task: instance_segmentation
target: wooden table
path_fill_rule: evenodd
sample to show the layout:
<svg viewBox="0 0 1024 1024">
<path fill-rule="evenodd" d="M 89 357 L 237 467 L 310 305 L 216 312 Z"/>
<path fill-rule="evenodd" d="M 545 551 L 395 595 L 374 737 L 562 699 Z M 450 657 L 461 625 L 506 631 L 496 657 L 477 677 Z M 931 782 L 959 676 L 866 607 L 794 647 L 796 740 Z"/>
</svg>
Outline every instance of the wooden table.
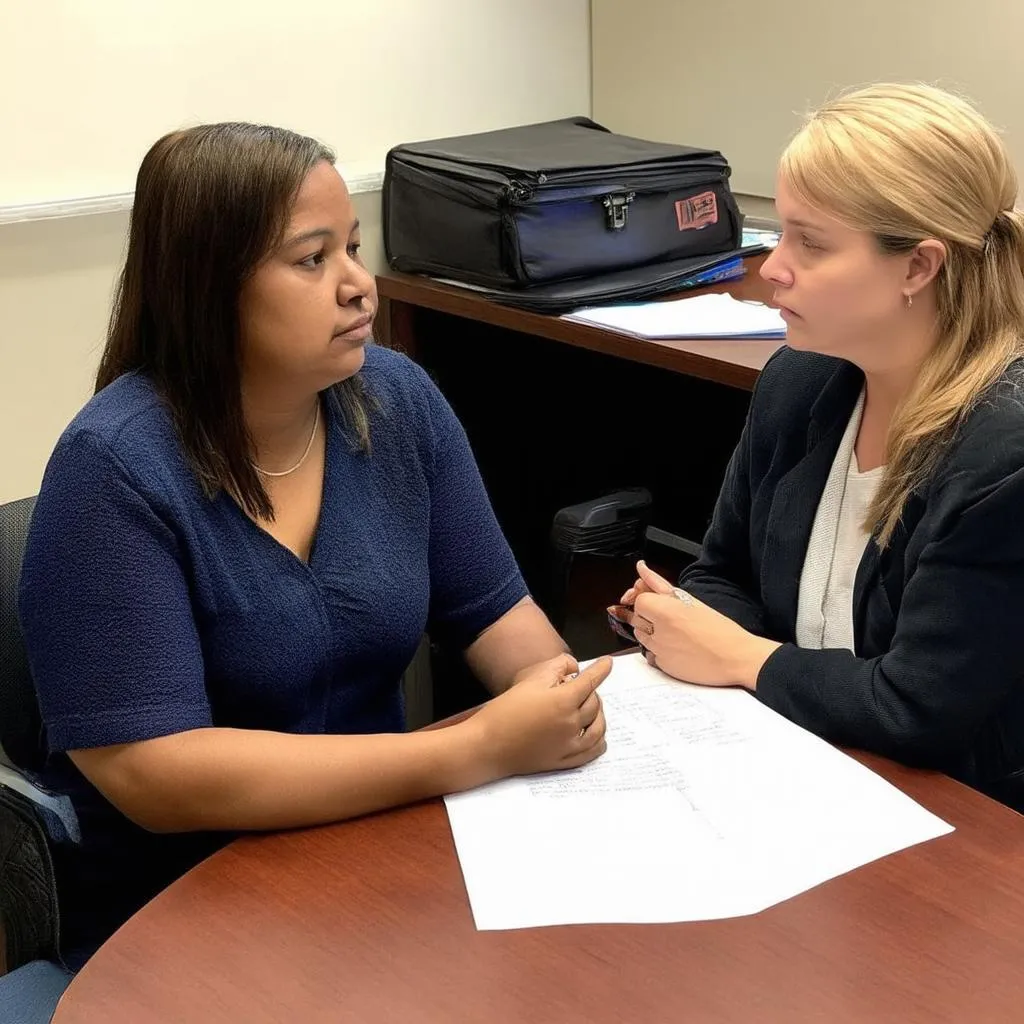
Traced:
<svg viewBox="0 0 1024 1024">
<path fill-rule="evenodd" d="M 475 932 L 443 805 L 437 801 L 332 827 L 239 840 L 190 872 L 137 914 L 96 954 L 66 991 L 54 1019 L 57 1024 L 278 1024 L 409 1022 L 413 1024 L 590 1024 L 871 1022 L 989 1024 L 1024 1020 L 1024 818 L 943 776 L 912 771 L 866 755 L 862 760 L 957 828 L 956 832 L 863 867 L 755 916 L 718 922 L 635 926 L 571 926 L 499 932 Z"/>
<path fill-rule="evenodd" d="M 467 289 L 440 284 L 421 276 L 390 272 L 377 276 L 380 307 L 375 332 L 379 342 L 417 357 L 421 346 L 417 312 L 430 310 L 628 360 L 743 389 L 750 390 L 764 364 L 781 343 L 757 339 L 644 341 L 599 328 L 570 322 L 551 316 L 502 306 Z M 766 256 L 760 255 L 746 260 L 747 273 L 741 279 L 679 294 L 695 295 L 707 292 L 726 292 L 738 298 L 769 302 L 774 289 L 757 273 Z"/>
</svg>

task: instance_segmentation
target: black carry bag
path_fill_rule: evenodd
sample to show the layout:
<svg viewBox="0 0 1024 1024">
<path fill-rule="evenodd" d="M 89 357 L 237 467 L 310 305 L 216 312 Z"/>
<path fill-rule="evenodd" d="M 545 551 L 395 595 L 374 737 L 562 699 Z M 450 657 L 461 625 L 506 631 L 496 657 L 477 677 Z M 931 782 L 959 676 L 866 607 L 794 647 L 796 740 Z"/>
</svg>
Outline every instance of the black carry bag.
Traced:
<svg viewBox="0 0 1024 1024">
<path fill-rule="evenodd" d="M 450 279 L 473 286 L 489 296 L 521 307 L 557 311 L 596 301 L 648 297 L 679 288 L 686 278 L 730 255 L 753 251 L 740 249 L 742 219 L 728 184 L 730 167 L 720 152 L 641 140 L 612 133 L 588 118 L 578 117 L 473 135 L 397 146 L 388 153 L 383 191 L 383 233 L 386 257 L 392 269 Z"/>
</svg>

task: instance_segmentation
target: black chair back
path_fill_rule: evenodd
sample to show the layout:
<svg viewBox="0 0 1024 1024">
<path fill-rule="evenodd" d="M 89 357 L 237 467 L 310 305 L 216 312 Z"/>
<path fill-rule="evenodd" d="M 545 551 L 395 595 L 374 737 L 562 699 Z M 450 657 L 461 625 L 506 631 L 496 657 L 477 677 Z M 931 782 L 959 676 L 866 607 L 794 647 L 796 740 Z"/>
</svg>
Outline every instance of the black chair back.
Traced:
<svg viewBox="0 0 1024 1024">
<path fill-rule="evenodd" d="M 30 772 L 39 770 L 43 766 L 46 754 L 39 708 L 30 673 L 17 612 L 18 585 L 32 511 L 36 498 L 30 497 L 0 505 L 0 746 L 10 761 L 20 770 Z"/>
<path fill-rule="evenodd" d="M 59 922 L 53 866 L 47 833 L 39 810 L 29 798 L 0 783 L 0 920 L 5 938 L 6 966 L 10 971 L 34 959 L 54 959 L 57 955 Z M 17 599 L 20 574 L 35 497 L 31 497 L 0 505 L 0 745 L 15 767 L 26 773 L 41 769 L 46 755 L 41 719 L 18 619 Z"/>
</svg>

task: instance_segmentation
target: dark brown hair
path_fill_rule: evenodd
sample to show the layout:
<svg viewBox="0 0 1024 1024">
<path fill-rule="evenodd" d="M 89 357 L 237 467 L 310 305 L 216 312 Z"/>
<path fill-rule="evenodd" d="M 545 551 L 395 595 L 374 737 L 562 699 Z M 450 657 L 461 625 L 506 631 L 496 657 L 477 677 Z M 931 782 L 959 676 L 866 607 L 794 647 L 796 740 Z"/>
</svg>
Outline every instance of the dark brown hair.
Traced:
<svg viewBox="0 0 1024 1024">
<path fill-rule="evenodd" d="M 307 174 L 321 161 L 334 162 L 334 153 L 317 141 L 280 128 L 239 123 L 202 125 L 163 136 L 146 154 L 138 173 L 125 263 L 116 290 L 106 342 L 96 378 L 97 392 L 128 371 L 141 371 L 150 377 L 168 406 L 184 451 L 206 494 L 212 498 L 222 489 L 233 495 L 249 514 L 272 520 L 273 505 L 252 463 L 252 442 L 244 420 L 241 400 L 239 296 L 244 283 L 279 242 L 286 228 L 292 204 Z M 369 448 L 369 428 L 362 383 L 358 375 L 332 388 L 361 448 Z"/>
</svg>

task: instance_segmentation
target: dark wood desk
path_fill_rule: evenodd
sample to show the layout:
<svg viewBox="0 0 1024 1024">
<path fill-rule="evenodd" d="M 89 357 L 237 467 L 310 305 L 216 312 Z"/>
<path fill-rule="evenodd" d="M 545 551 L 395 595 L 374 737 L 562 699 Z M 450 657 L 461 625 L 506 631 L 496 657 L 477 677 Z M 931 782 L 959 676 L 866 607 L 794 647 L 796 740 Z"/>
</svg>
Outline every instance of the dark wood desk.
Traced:
<svg viewBox="0 0 1024 1024">
<path fill-rule="evenodd" d="M 604 653 L 612 643 L 603 607 L 632 581 L 632 565 L 595 565 L 592 579 L 577 574 L 566 617 L 560 616 L 564 595 L 552 570 L 551 527 L 557 510 L 630 486 L 645 486 L 653 496 L 652 526 L 695 543 L 703 537 L 729 457 L 739 436 L 756 376 L 779 342 L 763 340 L 701 340 L 652 342 L 499 305 L 470 290 L 437 284 L 426 278 L 389 272 L 378 277 L 380 305 L 376 334 L 381 343 L 407 352 L 431 373 L 466 428 L 494 509 L 536 599 L 583 657 Z M 745 278 L 709 289 L 767 302 L 773 290 L 758 274 L 764 256 L 748 258 Z M 690 558 L 669 548 L 649 544 L 644 555 L 670 575 L 679 570 Z M 483 698 L 466 679 L 467 697 L 446 705 L 444 693 L 434 695 L 442 714 Z M 457 665 L 439 667 L 439 674 L 459 678 Z"/>
<path fill-rule="evenodd" d="M 781 343 L 762 340 L 681 340 L 643 341 L 599 328 L 564 321 L 560 318 L 503 307 L 466 289 L 439 284 L 420 276 L 390 272 L 377 277 L 380 309 L 375 332 L 380 343 L 406 352 L 417 359 L 421 353 L 422 330 L 418 321 L 419 312 L 429 310 L 541 338 L 739 388 L 750 390 L 765 362 Z M 736 281 L 681 293 L 688 296 L 709 292 L 726 292 L 738 298 L 769 302 L 773 290 L 757 273 L 766 256 L 762 255 L 747 259 L 747 275 Z"/>
<path fill-rule="evenodd" d="M 589 1024 L 875 1022 L 992 1024 L 1021 1021 L 1024 993 L 1024 820 L 1013 812 L 944 777 L 865 757 L 864 761 L 956 827 L 955 833 L 875 862 L 755 916 L 724 921 L 665 925 L 555 927 L 502 932 L 475 932 L 443 805 L 438 801 L 327 828 L 241 839 L 202 864 L 149 904 L 101 949 L 68 988 L 54 1018 L 55 1024 L 328 1024 L 394 1022 L 417 1024 Z"/>
</svg>

